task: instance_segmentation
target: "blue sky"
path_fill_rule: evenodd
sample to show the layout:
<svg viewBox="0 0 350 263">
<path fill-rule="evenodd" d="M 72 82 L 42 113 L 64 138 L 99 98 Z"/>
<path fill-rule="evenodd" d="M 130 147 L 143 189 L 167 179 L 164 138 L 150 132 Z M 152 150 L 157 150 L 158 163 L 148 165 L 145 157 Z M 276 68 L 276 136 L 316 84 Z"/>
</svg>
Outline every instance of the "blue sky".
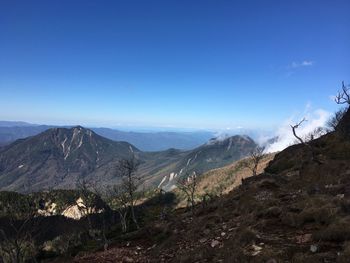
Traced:
<svg viewBox="0 0 350 263">
<path fill-rule="evenodd" d="M 350 1 L 345 0 L 313 1 L 204 1 L 154 1 L 150 0 L 90 1 L 67 0 L 57 1 L 2 1 L 0 3 L 0 120 L 20 120 L 38 123 L 61 124 L 77 124 L 97 126 L 129 126 L 222 129 L 235 127 L 264 128 L 274 127 L 296 112 L 302 112 L 307 104 L 332 112 L 338 107 L 329 99 L 340 87 L 342 81 L 350 82 Z"/>
</svg>

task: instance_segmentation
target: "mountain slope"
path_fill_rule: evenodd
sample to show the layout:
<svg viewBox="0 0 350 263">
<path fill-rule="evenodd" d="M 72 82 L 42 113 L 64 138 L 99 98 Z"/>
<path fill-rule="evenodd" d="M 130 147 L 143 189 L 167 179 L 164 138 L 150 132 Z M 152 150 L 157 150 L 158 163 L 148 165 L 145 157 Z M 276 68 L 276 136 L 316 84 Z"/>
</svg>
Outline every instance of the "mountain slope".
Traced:
<svg viewBox="0 0 350 263">
<path fill-rule="evenodd" d="M 176 156 L 179 160 L 171 164 L 155 174 L 151 179 L 151 181 L 156 180 L 158 186 L 166 190 L 171 189 L 179 178 L 189 173 L 194 172 L 201 174 L 212 169 L 222 167 L 247 156 L 257 145 L 250 137 L 237 135 L 235 136 L 229 137 L 223 140 L 216 139 L 212 139 L 207 143 L 190 151 L 180 153 Z"/>
<path fill-rule="evenodd" d="M 144 257 L 152 259 L 159 258 L 165 262 L 348 262 L 350 254 L 350 233 L 349 229 L 350 219 L 350 142 L 349 138 L 350 130 L 350 117 L 347 121 L 341 122 L 340 132 L 330 133 L 309 143 L 310 146 L 300 144 L 292 146 L 277 154 L 267 167 L 264 173 L 244 180 L 242 185 L 227 195 L 206 204 L 198 205 L 196 214 L 194 218 L 183 210 L 178 210 L 176 215 L 167 223 L 163 223 L 163 229 L 167 231 L 168 236 L 154 246 L 151 241 L 149 245 L 156 247 Z M 148 231 L 156 231 L 161 222 L 155 222 Z"/>
<path fill-rule="evenodd" d="M 211 193 L 219 195 L 228 193 L 240 185 L 244 179 L 248 178 L 252 176 L 252 171 L 248 168 L 247 163 L 251 166 L 252 160 L 249 156 L 233 163 L 223 167 L 211 170 L 205 173 L 199 178 L 198 182 L 197 191 L 198 195 L 203 195 L 206 193 Z M 257 170 L 257 174 L 263 173 L 265 169 L 271 160 L 273 160 L 275 153 L 271 153 L 265 155 L 259 163 Z"/>
<path fill-rule="evenodd" d="M 31 191 L 44 189 L 50 187 L 61 188 L 72 188 L 79 177 L 89 178 L 95 176 L 102 180 L 108 180 L 113 178 L 113 165 L 120 159 L 125 159 L 130 157 L 133 152 L 140 152 L 137 148 L 125 142 L 115 142 L 102 137 L 91 131 L 78 126 L 70 129 L 62 128 L 58 128 L 50 129 L 38 135 L 24 139 L 19 140 L 10 145 L 3 148 L 0 153 L 0 187 L 7 190 L 25 191 Z"/>
</svg>

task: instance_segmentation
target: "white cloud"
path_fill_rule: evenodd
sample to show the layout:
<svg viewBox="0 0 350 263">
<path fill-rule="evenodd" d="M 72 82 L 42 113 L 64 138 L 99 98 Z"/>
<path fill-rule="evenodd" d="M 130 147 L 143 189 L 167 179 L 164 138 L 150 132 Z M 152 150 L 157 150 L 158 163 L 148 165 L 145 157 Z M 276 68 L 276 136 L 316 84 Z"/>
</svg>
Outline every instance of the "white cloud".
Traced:
<svg viewBox="0 0 350 263">
<path fill-rule="evenodd" d="M 303 67 L 313 66 L 314 65 L 314 61 L 308 60 L 303 60 L 305 61 L 297 62 L 292 62 L 290 66 L 288 67 L 290 68 L 294 68 L 292 69 Z"/>
<path fill-rule="evenodd" d="M 304 61 L 300 64 L 303 66 L 311 66 L 315 63 L 312 61 Z"/>
<path fill-rule="evenodd" d="M 273 152 L 280 151 L 291 145 L 295 142 L 296 138 L 292 134 L 291 126 L 297 123 L 305 117 L 307 121 L 302 124 L 297 130 L 297 134 L 301 137 L 303 137 L 314 131 L 317 127 L 325 127 L 326 123 L 329 118 L 331 114 L 323 109 L 312 110 L 309 104 L 308 104 L 304 113 L 300 116 L 293 116 L 284 121 L 282 125 L 278 129 L 274 136 L 274 137 L 278 137 L 278 141 L 272 144 L 267 148 L 267 152 Z"/>
</svg>

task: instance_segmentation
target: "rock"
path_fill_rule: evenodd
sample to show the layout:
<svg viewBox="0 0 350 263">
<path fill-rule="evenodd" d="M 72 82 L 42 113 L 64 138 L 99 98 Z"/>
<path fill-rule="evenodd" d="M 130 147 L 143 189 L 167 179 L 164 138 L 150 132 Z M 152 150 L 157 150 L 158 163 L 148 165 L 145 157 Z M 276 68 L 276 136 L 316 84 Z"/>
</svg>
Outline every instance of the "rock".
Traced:
<svg viewBox="0 0 350 263">
<path fill-rule="evenodd" d="M 71 218 L 77 220 L 81 219 L 84 215 L 82 210 L 76 205 L 74 205 L 67 207 L 62 213 L 62 215 L 68 218 Z"/>
<path fill-rule="evenodd" d="M 343 199 L 345 195 L 343 194 L 338 194 L 335 196 L 339 199 Z"/>
<path fill-rule="evenodd" d="M 259 254 L 260 252 L 261 254 L 262 247 L 258 246 L 253 244 L 252 246 L 253 252 L 252 251 L 252 256 L 255 256 Z"/>
<path fill-rule="evenodd" d="M 56 203 L 54 203 L 46 202 L 43 206 L 42 208 L 38 209 L 38 211 L 37 211 L 39 215 L 46 216 L 50 216 L 55 215 L 57 214 L 56 207 L 57 207 Z"/>
<path fill-rule="evenodd" d="M 318 246 L 316 245 L 311 245 L 310 247 L 310 251 L 313 253 L 317 252 L 318 250 Z"/>
<path fill-rule="evenodd" d="M 227 234 L 224 232 L 222 232 L 221 235 L 223 237 Z"/>
<path fill-rule="evenodd" d="M 104 212 L 103 211 L 102 209 L 98 210 L 94 207 L 86 207 L 82 198 L 80 197 L 76 200 L 76 204 L 74 205 L 68 206 L 62 213 L 63 216 L 77 220 L 78 220 L 85 216 L 86 215 L 91 214 Z"/>
<path fill-rule="evenodd" d="M 37 212 L 39 215 L 44 216 L 51 216 L 51 215 L 48 211 L 40 209 L 38 209 Z"/>
<path fill-rule="evenodd" d="M 200 239 L 199 240 L 200 243 L 205 243 L 207 240 L 207 238 L 202 238 Z"/>
<path fill-rule="evenodd" d="M 213 248 L 219 245 L 221 243 L 217 240 L 212 240 L 211 243 L 211 247 Z"/>
</svg>

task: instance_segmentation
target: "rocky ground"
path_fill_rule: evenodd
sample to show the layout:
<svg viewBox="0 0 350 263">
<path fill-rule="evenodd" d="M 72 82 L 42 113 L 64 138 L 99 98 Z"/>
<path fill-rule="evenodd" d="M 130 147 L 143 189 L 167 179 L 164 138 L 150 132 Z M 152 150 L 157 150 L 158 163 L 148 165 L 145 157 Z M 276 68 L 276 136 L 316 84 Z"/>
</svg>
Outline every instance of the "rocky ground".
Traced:
<svg viewBox="0 0 350 263">
<path fill-rule="evenodd" d="M 198 204 L 194 215 L 184 209 L 179 209 L 165 219 L 150 223 L 121 242 L 105 251 L 77 255 L 71 262 L 270 262 L 347 262 L 350 254 L 350 140 L 335 133 L 334 132 L 310 143 L 311 147 L 302 144 L 293 146 L 278 154 L 262 174 L 245 180 L 242 185 L 228 194 L 204 204 Z"/>
</svg>

